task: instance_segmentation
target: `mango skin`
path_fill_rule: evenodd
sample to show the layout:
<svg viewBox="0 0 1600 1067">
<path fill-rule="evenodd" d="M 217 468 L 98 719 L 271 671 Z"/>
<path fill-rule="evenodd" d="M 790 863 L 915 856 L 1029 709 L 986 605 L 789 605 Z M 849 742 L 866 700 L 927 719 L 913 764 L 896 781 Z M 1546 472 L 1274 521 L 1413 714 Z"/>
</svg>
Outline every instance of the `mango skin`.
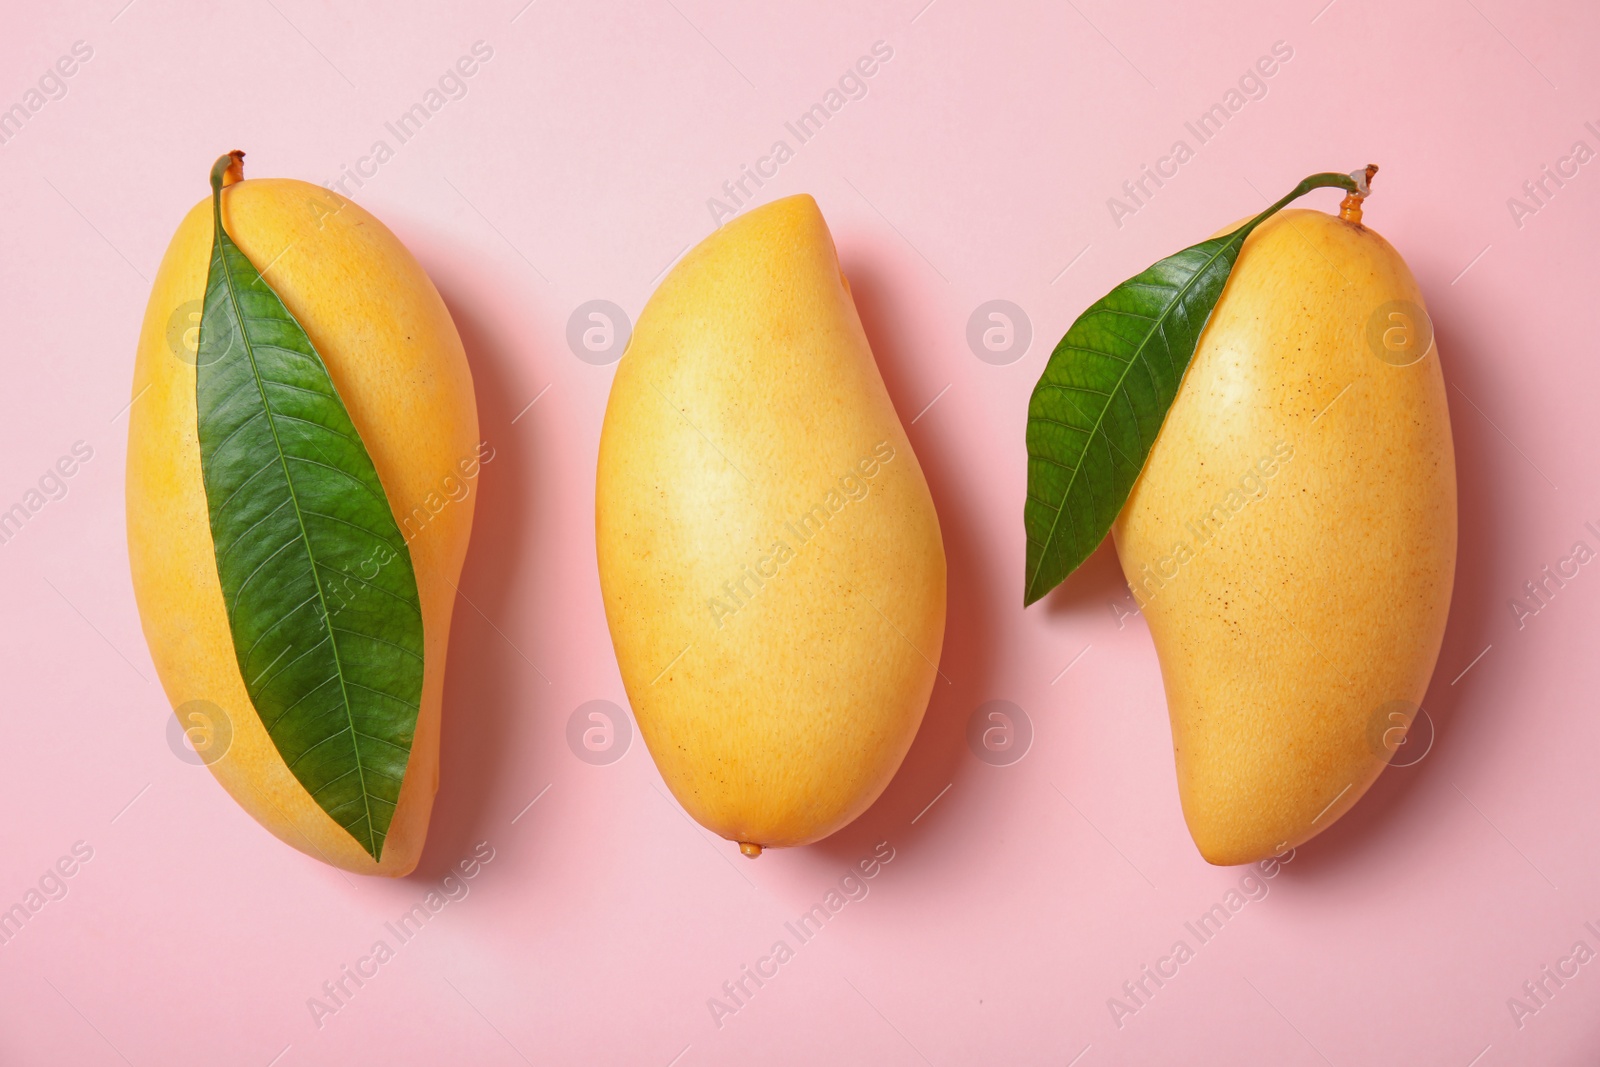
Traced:
<svg viewBox="0 0 1600 1067">
<path fill-rule="evenodd" d="M 401 531 L 407 536 L 424 615 L 424 685 L 417 727 L 398 806 L 379 863 L 317 805 L 291 773 L 259 720 L 240 676 L 218 577 L 197 439 L 193 325 L 198 324 L 213 236 L 209 197 L 197 204 L 182 221 L 158 269 L 141 330 L 132 392 L 125 498 L 132 579 L 146 639 L 165 692 L 175 708 L 199 698 L 216 704 L 228 718 L 233 736 L 225 754 L 208 765 L 220 784 L 249 813 L 280 840 L 318 859 L 355 874 L 408 875 L 419 862 L 438 782 L 438 751 L 445 654 L 457 582 L 466 551 L 476 494 L 472 492 Z M 229 233 L 312 339 L 368 451 L 398 522 L 447 495 L 448 486 L 475 480 L 479 425 L 469 365 L 449 312 L 425 272 L 393 233 L 365 210 L 319 186 L 288 179 L 251 179 L 224 188 L 221 214 Z M 465 477 L 460 460 L 471 459 L 474 478 Z"/>
<path fill-rule="evenodd" d="M 1372 229 L 1317 211 L 1289 209 L 1266 221 L 1247 239 L 1141 475 L 1112 530 L 1124 573 L 1140 601 L 1162 666 L 1185 821 L 1203 857 L 1213 864 L 1243 864 L 1299 846 L 1349 810 L 1387 764 L 1384 739 L 1391 701 L 1421 703 L 1438 656 L 1450 603 L 1457 546 L 1456 476 L 1448 411 L 1437 346 L 1406 367 L 1377 357 L 1368 326 L 1390 300 L 1425 305 L 1404 259 Z M 1175 545 L 1191 545 L 1191 559 L 1179 563 Z M 1200 524 L 1219 503 L 1227 517 Z M 1240 483 L 1252 470 L 1258 476 L 1246 492 Z M 1229 490 L 1246 503 L 1233 510 Z"/>
<path fill-rule="evenodd" d="M 641 733 L 669 789 L 697 821 L 726 839 L 767 847 L 797 846 L 818 840 L 852 821 L 879 796 L 901 763 L 919 727 L 935 680 L 945 624 L 946 565 L 938 521 L 927 483 L 883 384 L 821 213 L 811 197 L 801 195 L 764 205 L 724 225 L 678 263 L 644 308 L 616 374 L 604 419 L 597 470 L 596 525 L 601 588 L 621 673 Z M 829 510 L 820 530 L 803 541 L 784 527 L 819 503 Z M 868 492 L 833 511 L 829 495 L 851 471 Z M 778 564 L 771 547 L 781 540 L 794 554 Z M 744 596 L 734 599 L 724 585 L 743 581 Z M 892 448 L 887 462 L 862 464 Z"/>
</svg>

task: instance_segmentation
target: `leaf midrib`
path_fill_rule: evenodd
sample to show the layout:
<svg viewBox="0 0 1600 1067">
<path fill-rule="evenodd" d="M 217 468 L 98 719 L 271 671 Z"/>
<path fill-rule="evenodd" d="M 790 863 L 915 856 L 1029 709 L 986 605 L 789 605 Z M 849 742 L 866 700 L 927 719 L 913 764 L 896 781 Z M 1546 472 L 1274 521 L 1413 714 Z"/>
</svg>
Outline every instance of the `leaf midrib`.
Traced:
<svg viewBox="0 0 1600 1067">
<path fill-rule="evenodd" d="M 294 484 L 274 420 L 275 416 L 258 366 L 226 252 L 227 246 L 232 245 L 237 253 L 246 259 L 223 227 L 220 215 L 220 191 L 217 197 L 216 224 L 218 235 L 218 252 L 230 303 L 238 323 L 238 332 L 267 416 L 267 422 L 288 490 L 322 611 L 321 616 L 328 638 L 341 691 L 342 702 L 356 755 L 354 762 L 360 786 L 368 836 L 367 849 L 376 858 L 375 826 L 359 748 L 355 741 L 357 733 L 337 641 L 334 637 L 329 619 L 327 601 Z"/>
<path fill-rule="evenodd" d="M 1177 296 L 1161 314 L 1151 319 L 1151 325 L 1118 377 L 1106 403 L 1088 432 L 1084 455 L 1099 432 L 1114 395 L 1120 390 L 1127 376 L 1141 356 L 1150 339 L 1199 278 L 1212 266 L 1231 242 L 1233 235 L 1229 235 L 1202 267 L 1198 270 L 1179 288 Z M 1055 516 L 1045 538 L 1041 543 L 1040 558 L 1028 583 L 1028 590 L 1031 594 L 1045 565 L 1045 555 L 1055 538 L 1066 503 L 1084 465 L 1081 456 L 1061 497 L 1061 502 L 1055 509 Z M 1251 227 L 1242 227 L 1236 234 L 1246 232 Z M 1181 374 L 1173 395 L 1181 384 Z"/>
</svg>

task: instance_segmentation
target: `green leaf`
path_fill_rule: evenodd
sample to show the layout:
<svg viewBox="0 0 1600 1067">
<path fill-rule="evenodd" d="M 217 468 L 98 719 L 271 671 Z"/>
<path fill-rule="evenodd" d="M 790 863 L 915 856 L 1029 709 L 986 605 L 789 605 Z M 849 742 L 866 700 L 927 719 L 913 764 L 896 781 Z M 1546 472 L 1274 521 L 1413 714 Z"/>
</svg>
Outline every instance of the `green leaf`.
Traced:
<svg viewBox="0 0 1600 1067">
<path fill-rule="evenodd" d="M 214 241 L 202 315 L 197 363 L 198 438 L 218 571 L 240 672 L 256 711 L 287 766 L 313 797 L 377 861 L 381 856 L 412 746 L 423 681 L 424 637 L 420 601 L 411 558 L 368 452 L 307 334 L 227 233 L 221 219 L 222 175 L 235 161 L 230 154 L 213 167 Z"/>
<path fill-rule="evenodd" d="M 1293 191 L 1233 232 L 1183 249 L 1121 284 L 1079 316 L 1052 353 L 1030 399 L 1026 437 L 1029 459 L 1024 521 L 1027 542 L 1024 604 L 1032 604 L 1065 579 L 1104 539 L 1136 481 L 1246 237 L 1263 221 L 1312 188 L 1336 186 L 1365 196 L 1367 177 L 1326 173 L 1305 178 Z"/>
</svg>

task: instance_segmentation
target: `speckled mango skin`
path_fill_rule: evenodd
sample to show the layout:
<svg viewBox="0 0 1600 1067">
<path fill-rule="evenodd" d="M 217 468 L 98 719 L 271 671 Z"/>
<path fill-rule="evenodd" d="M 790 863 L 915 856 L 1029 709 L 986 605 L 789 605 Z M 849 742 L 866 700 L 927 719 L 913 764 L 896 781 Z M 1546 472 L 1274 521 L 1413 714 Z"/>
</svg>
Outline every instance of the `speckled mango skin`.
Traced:
<svg viewBox="0 0 1600 1067">
<path fill-rule="evenodd" d="M 1200 853 L 1212 864 L 1247 864 L 1303 843 L 1348 812 L 1386 765 L 1387 702 L 1421 703 L 1437 659 L 1450 602 L 1457 547 L 1456 476 L 1446 396 L 1437 347 L 1406 367 L 1379 358 L 1369 340 L 1369 321 L 1389 301 L 1424 302 L 1402 257 L 1373 229 L 1319 211 L 1289 209 L 1266 221 L 1247 239 L 1148 460 L 1112 531 L 1123 569 L 1143 608 L 1163 671 L 1184 817 Z M 1265 490 L 1240 484 L 1253 469 Z M 1221 503 L 1226 516 L 1195 522 Z M 1175 545 L 1191 545 L 1188 561 L 1179 563 Z M 1246 503 L 1233 511 L 1230 490 Z"/>
<path fill-rule="evenodd" d="M 934 684 L 945 624 L 947 563 L 929 488 L 881 379 L 821 212 L 802 194 L 758 208 L 723 226 L 688 254 L 665 279 L 640 315 L 610 392 L 599 449 L 596 507 L 597 553 L 606 613 L 624 684 L 642 735 L 668 787 L 696 821 L 731 841 L 776 848 L 813 843 L 852 821 L 880 795 L 899 766 L 919 727 Z M 804 541 L 785 527 L 819 504 L 827 516 Z M 851 500 L 840 480 L 853 470 L 867 495 Z M 771 547 L 782 540 L 793 553 L 780 564 Z M 735 599 L 724 584 L 742 581 L 744 593 Z"/>
<path fill-rule="evenodd" d="M 471 375 L 457 331 L 433 284 L 403 244 L 370 213 L 321 187 L 288 179 L 248 179 L 223 190 L 222 216 L 229 233 L 310 336 L 362 438 L 399 522 L 454 477 L 474 489 L 419 524 L 409 546 L 420 594 L 424 626 L 424 682 L 420 711 L 401 795 L 379 863 L 327 815 L 289 770 L 261 723 L 240 676 L 217 572 L 197 436 L 193 326 L 205 288 L 213 235 L 211 199 L 203 199 L 183 219 L 159 267 L 140 334 L 132 394 L 126 479 L 126 516 L 131 571 L 144 632 L 164 690 L 175 708 L 197 698 L 218 705 L 231 722 L 232 744 L 208 767 L 227 792 L 269 832 L 308 855 L 353 873 L 400 877 L 414 870 L 423 847 L 438 780 L 438 750 L 446 642 L 476 498 L 475 483 L 457 464 L 478 457 L 478 424 Z"/>
</svg>

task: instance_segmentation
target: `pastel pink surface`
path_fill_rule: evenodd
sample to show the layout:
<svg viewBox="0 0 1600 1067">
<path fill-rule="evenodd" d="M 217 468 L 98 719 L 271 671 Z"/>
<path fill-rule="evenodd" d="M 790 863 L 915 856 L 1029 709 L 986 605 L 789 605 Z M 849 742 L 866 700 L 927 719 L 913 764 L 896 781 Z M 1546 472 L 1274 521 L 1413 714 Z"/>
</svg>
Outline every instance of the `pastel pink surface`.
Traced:
<svg viewBox="0 0 1600 1067">
<path fill-rule="evenodd" d="M 1532 202 L 1522 188 L 1583 143 L 1600 150 L 1599 12 L 1578 3 L 1242 3 L 1223 15 L 1180 4 L 818 4 L 732 8 L 699 0 L 606 4 L 348 5 L 101 0 L 74 13 L 40 4 L 10 13 L 0 44 L 0 107 L 11 106 L 80 40 L 94 52 L 0 149 L 0 302 L 7 328 L 0 507 L 10 507 L 78 440 L 94 454 L 0 551 L 7 714 L 0 721 L 0 909 L 21 901 L 78 841 L 94 854 L 0 951 L 0 1059 L 8 1064 L 441 1063 L 1568 1064 L 1600 1047 L 1600 964 L 1548 981 L 1579 940 L 1600 950 L 1600 781 L 1594 773 L 1600 575 L 1588 565 L 1534 616 L 1509 604 L 1600 523 L 1593 315 L 1600 164 L 1587 163 Z M 1158 663 L 1107 547 L 1045 603 L 1021 609 L 1025 404 L 1049 350 L 1078 312 L 1121 279 L 1276 197 L 1307 173 L 1381 164 L 1366 219 L 1405 254 L 1430 304 L 1449 388 L 1460 478 L 1461 554 L 1450 625 L 1427 706 L 1438 736 L 1420 763 L 1390 771 L 1348 817 L 1294 856 L 1205 944 L 1186 929 L 1248 873 L 1203 863 L 1181 823 Z M 476 377 L 484 436 L 492 443 L 450 649 L 441 791 L 422 869 L 399 883 L 345 877 L 274 841 L 168 744 L 169 711 L 143 644 L 127 571 L 121 483 L 132 354 L 151 275 L 218 153 L 245 148 L 249 173 L 335 182 L 383 139 L 395 153 L 347 190 L 408 242 L 455 313 Z M 793 150 L 754 199 L 812 192 L 829 220 L 886 380 L 933 487 L 950 557 L 950 623 L 936 696 L 903 771 L 861 821 L 818 846 L 745 860 L 683 816 L 638 740 L 610 765 L 583 763 L 566 744 L 567 718 L 586 700 L 624 703 L 593 568 L 593 461 L 612 368 L 581 361 L 567 345 L 568 317 L 587 300 L 611 299 L 634 317 L 669 264 L 715 225 L 708 202 L 782 140 Z M 1003 768 L 977 760 L 965 741 L 972 712 L 992 698 L 1019 704 L 1035 729 L 1026 757 Z M 1026 310 L 1034 339 L 1015 363 L 981 362 L 965 339 L 974 308 L 1001 297 Z M 1294 53 L 1205 145 L 1185 129 L 1278 42 Z M 787 929 L 882 841 L 895 857 L 809 941 Z M 405 144 L 387 128 L 479 40 L 494 52 Z M 388 930 L 482 841 L 495 857 L 408 941 Z M 804 144 L 788 128 L 878 42 L 893 52 Z M 1183 138 L 1196 153 L 1134 212 L 1116 220 L 1106 202 Z M 307 1004 L 382 939 L 394 955 L 320 1020 Z M 728 1015 L 707 1007 L 783 939 L 794 954 Z M 1124 990 L 1183 938 L 1195 957 L 1135 999 Z"/>
</svg>

